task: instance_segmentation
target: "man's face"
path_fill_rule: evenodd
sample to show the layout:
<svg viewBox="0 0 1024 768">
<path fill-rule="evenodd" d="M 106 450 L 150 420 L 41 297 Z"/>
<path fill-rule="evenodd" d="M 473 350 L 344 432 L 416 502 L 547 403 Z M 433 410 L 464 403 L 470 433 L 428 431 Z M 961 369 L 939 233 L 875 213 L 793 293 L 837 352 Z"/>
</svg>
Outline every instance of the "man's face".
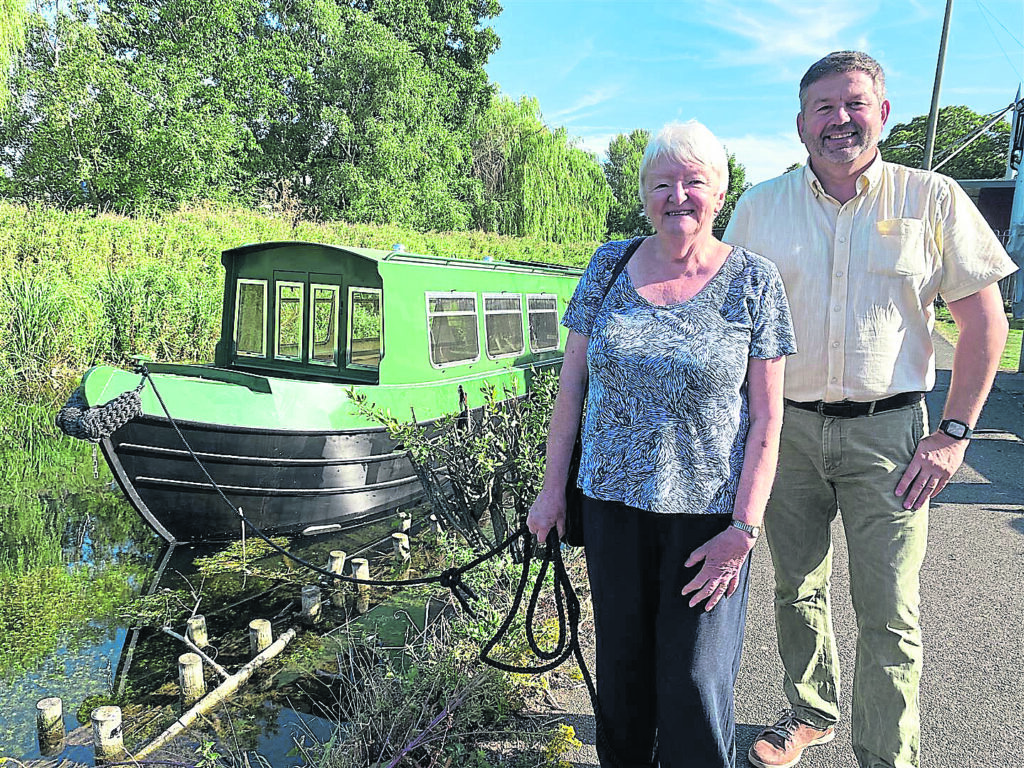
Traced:
<svg viewBox="0 0 1024 768">
<path fill-rule="evenodd" d="M 812 166 L 822 164 L 867 166 L 874 158 L 874 151 L 889 113 L 889 103 L 886 99 L 880 103 L 874 91 L 870 76 L 864 72 L 853 71 L 826 76 L 808 87 L 801 111 L 797 117 L 797 125 L 800 136 L 810 155 Z"/>
</svg>

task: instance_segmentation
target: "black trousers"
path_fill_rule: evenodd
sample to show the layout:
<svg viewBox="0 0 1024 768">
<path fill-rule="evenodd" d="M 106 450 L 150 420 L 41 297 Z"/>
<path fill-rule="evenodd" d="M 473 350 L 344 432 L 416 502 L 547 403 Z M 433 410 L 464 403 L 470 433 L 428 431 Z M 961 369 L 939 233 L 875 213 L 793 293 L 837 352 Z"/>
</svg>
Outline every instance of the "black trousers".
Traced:
<svg viewBox="0 0 1024 768">
<path fill-rule="evenodd" d="M 732 598 L 723 598 L 710 613 L 704 610 L 704 602 L 691 609 L 680 591 L 700 569 L 683 567 L 691 552 L 728 526 L 729 516 L 660 515 L 616 503 L 584 498 L 583 514 L 586 556 L 595 616 L 597 692 L 603 736 L 597 743 L 601 766 L 625 768 L 659 765 L 663 768 L 734 767 L 736 750 L 733 690 L 741 658 L 748 588 L 749 560 L 744 564 L 740 586 Z"/>
</svg>

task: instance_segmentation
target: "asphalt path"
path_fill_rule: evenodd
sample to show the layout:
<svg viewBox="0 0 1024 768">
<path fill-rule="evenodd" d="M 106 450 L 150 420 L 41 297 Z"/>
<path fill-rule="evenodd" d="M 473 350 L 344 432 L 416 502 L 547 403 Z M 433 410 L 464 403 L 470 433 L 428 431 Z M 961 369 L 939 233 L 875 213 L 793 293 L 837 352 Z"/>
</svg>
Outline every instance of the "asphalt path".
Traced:
<svg viewBox="0 0 1024 768">
<path fill-rule="evenodd" d="M 1024 539 L 1024 374 L 1000 373 L 977 428 L 964 465 L 931 506 L 928 549 L 922 572 L 922 615 L 925 661 L 921 691 L 922 765 L 927 768 L 999 768 L 1024 765 Z M 747 767 L 746 752 L 759 730 L 787 706 L 781 687 L 783 673 L 777 652 L 773 609 L 773 570 L 767 546 L 763 542 L 754 549 L 745 646 L 736 692 L 738 768 Z M 849 714 L 857 627 L 849 595 L 848 564 L 842 525 L 838 517 L 834 525 L 833 614 L 842 667 L 841 710 Z M 593 714 L 583 688 L 570 685 L 552 692 L 566 723 L 573 725 L 584 747 L 566 758 L 578 766 L 596 765 Z M 855 768 L 848 720 L 842 720 L 832 743 L 806 750 L 801 768 Z M 943 339 L 936 339 L 938 370 L 936 388 L 926 397 L 933 422 L 939 418 L 949 384 L 952 349 Z"/>
</svg>

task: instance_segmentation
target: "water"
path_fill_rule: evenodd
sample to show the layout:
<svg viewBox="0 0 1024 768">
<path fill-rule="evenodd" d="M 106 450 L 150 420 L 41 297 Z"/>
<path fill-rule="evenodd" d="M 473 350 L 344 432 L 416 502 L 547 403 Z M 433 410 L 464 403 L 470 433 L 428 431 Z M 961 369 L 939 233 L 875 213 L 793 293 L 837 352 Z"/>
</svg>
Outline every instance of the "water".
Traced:
<svg viewBox="0 0 1024 768">
<path fill-rule="evenodd" d="M 96 477 L 91 446 L 64 438 L 34 438 L 23 450 L 0 453 L 6 481 L 0 492 L 0 691 L 0 755 L 26 759 L 39 757 L 35 728 L 35 704 L 41 697 L 58 696 L 63 700 L 68 733 L 87 721 L 93 705 L 109 703 L 111 696 L 123 691 L 130 700 L 151 695 L 155 686 L 175 682 L 181 644 L 153 629 L 133 630 L 121 609 L 136 596 L 170 589 L 201 594 L 200 613 L 208 614 L 212 642 L 259 616 L 259 609 L 271 609 L 296 597 L 271 588 L 272 583 L 235 576 L 203 580 L 195 574 L 195 558 L 217 553 L 217 548 L 169 547 L 145 525 L 115 488 L 101 460 Z M 278 768 L 304 764 L 295 741 L 327 740 L 337 726 L 330 721 L 265 698 L 255 703 L 250 700 L 245 718 L 255 724 L 244 745 Z M 365 529 L 292 543 L 300 555 L 318 563 L 326 563 L 326 552 L 339 548 L 351 553 L 391 531 L 389 521 Z M 91 748 L 69 747 L 61 757 L 91 765 Z M 240 663 L 226 650 L 233 672 Z"/>
</svg>

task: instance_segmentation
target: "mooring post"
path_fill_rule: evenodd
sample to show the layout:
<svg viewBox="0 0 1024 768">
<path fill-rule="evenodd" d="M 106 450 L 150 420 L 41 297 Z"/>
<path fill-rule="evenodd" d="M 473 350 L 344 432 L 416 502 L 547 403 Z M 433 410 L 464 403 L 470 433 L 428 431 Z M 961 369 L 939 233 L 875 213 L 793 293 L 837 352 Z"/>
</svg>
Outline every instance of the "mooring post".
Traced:
<svg viewBox="0 0 1024 768">
<path fill-rule="evenodd" d="M 126 757 L 123 744 L 122 713 L 119 706 L 99 706 L 92 711 L 91 716 L 95 759 L 96 763 L 111 762 Z"/>
<path fill-rule="evenodd" d="M 357 614 L 363 614 L 369 609 L 369 600 L 370 586 L 367 584 L 357 584 L 357 595 L 355 603 L 355 610 Z M 367 559 L 363 558 L 353 558 L 350 562 L 353 576 L 358 580 L 363 581 L 368 581 L 370 577 L 369 564 Z"/>
<path fill-rule="evenodd" d="M 316 585 L 304 585 L 301 591 L 301 616 L 304 623 L 308 625 L 316 624 L 320 620 L 322 611 L 320 586 Z"/>
<path fill-rule="evenodd" d="M 58 697 L 47 697 L 39 700 L 36 705 L 37 715 L 37 728 L 39 747 L 42 756 L 52 756 L 63 751 L 64 741 L 66 733 L 63 718 L 63 707 L 62 700 Z"/>
<path fill-rule="evenodd" d="M 206 694 L 206 686 L 201 657 L 194 653 L 189 652 L 179 656 L 179 678 L 181 693 L 182 709 L 187 710 Z"/>
<path fill-rule="evenodd" d="M 435 535 L 439 535 L 443 530 L 441 523 L 438 518 L 436 514 L 431 514 L 429 518 L 430 523 L 429 527 L 431 532 Z"/>
<path fill-rule="evenodd" d="M 411 550 L 409 536 L 404 533 L 394 533 L 392 536 L 393 552 L 396 559 L 400 563 L 408 563 L 411 558 Z"/>
<path fill-rule="evenodd" d="M 398 532 L 407 533 L 411 530 L 411 513 L 407 511 L 403 510 L 398 512 Z"/>
<path fill-rule="evenodd" d="M 340 575 L 344 574 L 344 568 L 347 556 L 345 552 L 340 550 L 333 550 L 329 553 L 328 570 L 329 572 Z M 344 608 L 345 604 L 345 595 L 341 588 L 341 582 L 336 581 L 332 584 L 331 601 L 334 606 L 338 608 Z"/>
<path fill-rule="evenodd" d="M 198 614 L 187 620 L 186 636 L 199 648 L 206 648 L 209 644 L 206 621 L 204 615 Z"/>
<path fill-rule="evenodd" d="M 250 651 L 252 656 L 256 656 L 261 653 L 272 644 L 272 632 L 271 621 L 264 619 L 253 619 L 249 624 Z"/>
</svg>

